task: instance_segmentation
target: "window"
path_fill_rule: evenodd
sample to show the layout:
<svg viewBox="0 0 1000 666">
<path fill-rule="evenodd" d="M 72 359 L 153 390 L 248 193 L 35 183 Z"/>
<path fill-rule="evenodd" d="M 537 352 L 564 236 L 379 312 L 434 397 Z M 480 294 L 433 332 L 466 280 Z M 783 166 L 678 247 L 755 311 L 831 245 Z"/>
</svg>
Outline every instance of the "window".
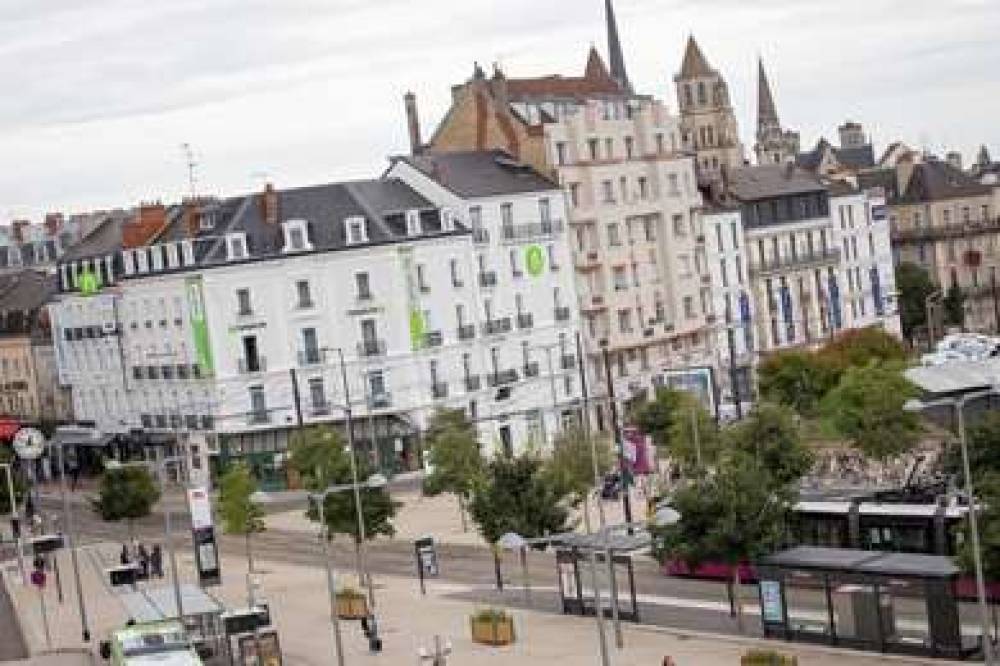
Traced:
<svg viewBox="0 0 1000 666">
<path fill-rule="evenodd" d="M 739 248 L 739 239 L 738 226 L 736 222 L 731 222 L 730 227 L 733 246 L 734 250 Z"/>
<path fill-rule="evenodd" d="M 315 364 L 320 362 L 320 351 L 318 341 L 317 333 L 315 328 L 310 327 L 302 329 L 302 336 L 303 348 L 302 352 L 303 358 L 303 362 L 307 364 Z"/>
<path fill-rule="evenodd" d="M 265 422 L 269 420 L 265 394 L 263 386 L 252 386 L 248 388 L 250 403 L 251 419 L 255 422 Z"/>
<path fill-rule="evenodd" d="M 474 231 L 482 228 L 482 212 L 480 206 L 474 206 L 469 208 L 470 225 Z"/>
<path fill-rule="evenodd" d="M 365 219 L 362 217 L 352 217 L 345 220 L 345 233 L 348 244 L 358 244 L 366 241 L 366 232 Z"/>
<path fill-rule="evenodd" d="M 727 267 L 725 259 L 721 259 L 720 262 L 720 267 L 721 283 L 724 288 L 729 287 L 728 282 Z"/>
<path fill-rule="evenodd" d="M 619 329 L 621 333 L 627 333 L 632 331 L 631 316 L 631 311 L 627 309 L 618 310 L 618 319 Z"/>
<path fill-rule="evenodd" d="M 685 296 L 683 299 L 683 305 L 685 316 L 686 318 L 690 319 L 695 317 L 694 299 L 690 296 Z"/>
<path fill-rule="evenodd" d="M 569 194 L 571 205 L 575 208 L 580 207 L 580 200 L 579 196 L 580 192 L 580 187 L 579 183 L 569 183 Z"/>
<path fill-rule="evenodd" d="M 542 198 L 538 200 L 539 217 L 543 230 L 551 231 L 551 225 L 552 221 L 551 216 L 551 208 L 549 198 Z"/>
<path fill-rule="evenodd" d="M 555 246 L 549 243 L 546 247 L 547 257 L 550 271 L 555 271 L 559 269 L 559 265 L 556 259 Z"/>
<path fill-rule="evenodd" d="M 619 246 L 622 244 L 618 225 L 617 223 L 611 223 L 607 225 L 608 243 L 611 246 Z"/>
<path fill-rule="evenodd" d="M 587 140 L 588 147 L 588 151 L 590 160 L 598 160 L 598 148 L 599 144 L 598 139 L 592 138 Z"/>
<path fill-rule="evenodd" d="M 628 289 L 628 282 L 625 268 L 621 266 L 618 266 L 613 268 L 613 282 L 615 291 L 622 291 Z"/>
<path fill-rule="evenodd" d="M 296 282 L 296 290 L 299 308 L 310 308 L 314 305 L 311 294 L 310 285 L 307 280 L 300 280 Z"/>
<path fill-rule="evenodd" d="M 677 174 L 673 173 L 667 174 L 668 186 L 668 191 L 671 196 L 678 196 L 679 194 L 678 179 Z"/>
<path fill-rule="evenodd" d="M 248 315 L 252 314 L 252 308 L 250 290 L 245 288 L 241 288 L 236 291 L 236 294 L 238 310 L 237 311 L 239 315 Z"/>
<path fill-rule="evenodd" d="M 603 201 L 606 203 L 614 203 L 614 194 L 612 181 L 608 180 L 604 180 L 602 183 L 602 189 Z"/>
<path fill-rule="evenodd" d="M 664 144 L 663 135 L 659 133 L 655 135 L 656 149 L 658 154 L 662 154 L 665 152 L 664 148 Z"/>
<path fill-rule="evenodd" d="M 735 262 L 738 284 L 742 285 L 744 280 L 743 275 L 743 270 L 741 258 L 738 254 L 735 258 Z"/>
<path fill-rule="evenodd" d="M 456 304 L 456 314 L 457 324 L 460 329 L 464 325 L 464 320 L 465 308 L 464 304 L 458 303 L 460 304 Z"/>
<path fill-rule="evenodd" d="M 322 377 L 313 377 L 308 380 L 308 386 L 311 405 L 314 413 L 326 411 L 328 407 L 325 394 L 324 381 Z"/>
<path fill-rule="evenodd" d="M 424 264 L 416 264 L 416 270 L 417 284 L 420 291 L 427 294 L 430 290 L 430 287 L 426 279 L 426 270 Z"/>
<path fill-rule="evenodd" d="M 693 98 L 691 84 L 686 84 L 683 86 L 685 105 L 688 106 L 693 105 Z"/>
<path fill-rule="evenodd" d="M 626 159 L 633 159 L 634 144 L 634 139 L 630 136 L 625 136 L 624 140 Z"/>
<path fill-rule="evenodd" d="M 244 234 L 229 234 L 227 245 L 228 249 L 228 260 L 240 260 L 246 258 L 246 242 Z M 140 265 L 142 265 L 143 261 L 140 261 Z"/>
<path fill-rule="evenodd" d="M 509 252 L 509 260 L 513 278 L 519 278 L 523 276 L 523 274 L 519 266 L 518 255 L 518 250 L 512 248 Z"/>
<path fill-rule="evenodd" d="M 645 177 L 640 176 L 638 179 L 639 192 L 639 196 L 641 200 L 647 199 L 648 195 L 648 183 Z"/>
<path fill-rule="evenodd" d="M 368 379 L 369 395 L 375 398 L 384 398 L 386 395 L 385 379 L 383 371 L 379 370 L 373 370 L 368 373 Z"/>
<path fill-rule="evenodd" d="M 681 237 L 686 236 L 686 227 L 684 223 L 683 215 L 679 214 L 674 214 L 672 217 L 672 223 L 675 236 Z"/>
<path fill-rule="evenodd" d="M 262 370 L 261 358 L 258 349 L 258 344 L 256 336 L 251 335 L 242 337 L 244 372 L 258 372 Z"/>
<path fill-rule="evenodd" d="M 371 299 L 372 295 L 370 287 L 370 283 L 369 274 L 366 272 L 360 272 L 355 274 L 356 289 L 356 293 L 358 300 L 367 300 Z"/>
<path fill-rule="evenodd" d="M 701 105 L 707 104 L 707 95 L 705 83 L 702 81 L 698 81 L 697 87 L 698 103 Z"/>
<path fill-rule="evenodd" d="M 563 142 L 558 142 L 555 144 L 556 150 L 557 165 L 566 165 L 566 144 Z"/>
<path fill-rule="evenodd" d="M 421 225 L 419 213 L 417 210 L 410 209 L 405 212 L 406 227 L 408 236 L 417 236 L 421 234 Z"/>
<path fill-rule="evenodd" d="M 307 246 L 306 235 L 306 228 L 304 222 L 299 220 L 285 222 L 283 226 L 285 234 L 285 252 L 305 250 Z"/>
<path fill-rule="evenodd" d="M 610 160 L 614 158 L 613 139 L 611 138 L 605 138 L 605 148 L 606 158 Z"/>
<path fill-rule="evenodd" d="M 715 229 L 717 242 L 717 246 L 720 251 L 724 251 L 724 247 L 722 231 L 721 224 L 715 223 Z"/>
<path fill-rule="evenodd" d="M 500 205 L 501 219 L 501 225 L 505 228 L 512 228 L 514 225 L 512 203 L 504 203 Z"/>
<path fill-rule="evenodd" d="M 463 285 L 459 275 L 458 263 L 457 259 L 452 258 L 449 262 L 449 266 L 451 278 L 452 283 L 454 287 L 462 287 Z"/>
</svg>

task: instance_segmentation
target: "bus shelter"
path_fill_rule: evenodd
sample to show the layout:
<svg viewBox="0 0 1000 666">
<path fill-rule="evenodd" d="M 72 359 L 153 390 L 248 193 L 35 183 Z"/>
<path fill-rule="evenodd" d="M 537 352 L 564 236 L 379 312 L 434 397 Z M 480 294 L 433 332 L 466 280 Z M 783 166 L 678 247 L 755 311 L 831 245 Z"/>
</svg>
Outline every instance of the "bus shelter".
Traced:
<svg viewBox="0 0 1000 666">
<path fill-rule="evenodd" d="M 601 591 L 605 614 L 612 614 L 611 602 L 616 602 L 619 618 L 629 621 L 639 622 L 639 610 L 637 602 L 633 560 L 633 555 L 648 548 L 650 544 L 650 536 L 646 531 L 624 532 L 613 531 L 602 534 L 591 534 L 567 533 L 551 539 L 556 546 L 556 562 L 562 610 L 564 614 L 591 615 L 595 613 L 595 599 L 590 568 L 590 558 L 593 553 L 597 561 L 598 581 Z M 623 594 L 622 584 L 624 580 L 626 586 Z"/>
<path fill-rule="evenodd" d="M 965 658 L 981 651 L 981 635 L 963 636 L 954 586 L 960 572 L 950 558 L 942 556 L 835 548 L 800 546 L 767 556 L 757 566 L 763 629 L 765 637 L 821 643 L 867 650 L 932 657 Z"/>
</svg>

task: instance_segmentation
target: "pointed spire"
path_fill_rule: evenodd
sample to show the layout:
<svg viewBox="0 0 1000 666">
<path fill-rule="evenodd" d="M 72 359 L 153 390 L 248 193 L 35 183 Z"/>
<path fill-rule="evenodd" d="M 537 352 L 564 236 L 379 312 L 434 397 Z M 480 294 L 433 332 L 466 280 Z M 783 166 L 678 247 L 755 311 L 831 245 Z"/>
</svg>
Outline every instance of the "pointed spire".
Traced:
<svg viewBox="0 0 1000 666">
<path fill-rule="evenodd" d="M 762 59 L 758 59 L 758 109 L 757 120 L 758 130 L 771 125 L 776 126 L 780 125 L 776 108 L 763 64 Z"/>
<path fill-rule="evenodd" d="M 976 164 L 983 167 L 990 166 L 992 163 L 988 149 L 986 145 L 982 144 L 978 152 Z"/>
<path fill-rule="evenodd" d="M 708 63 L 692 34 L 687 43 L 682 63 L 680 74 L 680 78 L 692 78 L 714 76 L 716 73 Z"/>
<path fill-rule="evenodd" d="M 585 72 L 585 78 L 595 80 L 606 80 L 611 78 L 608 69 L 596 48 L 592 45 L 589 52 Z"/>
<path fill-rule="evenodd" d="M 625 91 L 632 92 L 632 87 L 627 75 L 617 24 L 611 0 L 605 0 L 605 9 L 607 28 L 608 50 L 611 76 Z"/>
</svg>

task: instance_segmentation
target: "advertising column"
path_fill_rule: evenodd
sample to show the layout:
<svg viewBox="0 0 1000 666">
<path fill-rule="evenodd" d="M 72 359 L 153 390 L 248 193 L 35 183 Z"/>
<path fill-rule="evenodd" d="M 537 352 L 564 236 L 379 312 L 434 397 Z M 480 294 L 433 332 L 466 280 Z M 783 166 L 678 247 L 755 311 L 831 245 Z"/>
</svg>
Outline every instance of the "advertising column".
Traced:
<svg viewBox="0 0 1000 666">
<path fill-rule="evenodd" d="M 199 582 L 200 587 L 221 585 L 221 573 L 213 521 L 209 491 L 204 487 L 195 487 L 188 489 L 188 503 L 191 516 L 192 532 Z"/>
</svg>

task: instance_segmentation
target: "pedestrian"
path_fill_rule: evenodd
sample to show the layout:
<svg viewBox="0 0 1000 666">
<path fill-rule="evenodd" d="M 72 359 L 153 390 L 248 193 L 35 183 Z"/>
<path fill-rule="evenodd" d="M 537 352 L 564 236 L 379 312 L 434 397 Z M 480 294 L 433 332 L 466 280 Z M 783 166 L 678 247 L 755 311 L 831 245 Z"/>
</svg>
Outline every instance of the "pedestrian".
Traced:
<svg viewBox="0 0 1000 666">
<path fill-rule="evenodd" d="M 150 563 L 152 575 L 157 578 L 163 578 L 162 547 L 158 544 L 154 544 L 150 556 Z"/>
<path fill-rule="evenodd" d="M 140 567 L 140 575 L 142 579 L 148 579 L 149 575 L 150 556 L 144 544 L 139 543 L 138 548 L 138 559 Z"/>
<path fill-rule="evenodd" d="M 71 468 L 71 491 L 75 492 L 78 484 L 81 472 L 81 466 L 78 461 L 73 461 Z"/>
<path fill-rule="evenodd" d="M 120 562 L 122 566 L 127 566 L 130 561 L 128 545 L 124 544 L 123 543 L 120 555 Z"/>
</svg>

